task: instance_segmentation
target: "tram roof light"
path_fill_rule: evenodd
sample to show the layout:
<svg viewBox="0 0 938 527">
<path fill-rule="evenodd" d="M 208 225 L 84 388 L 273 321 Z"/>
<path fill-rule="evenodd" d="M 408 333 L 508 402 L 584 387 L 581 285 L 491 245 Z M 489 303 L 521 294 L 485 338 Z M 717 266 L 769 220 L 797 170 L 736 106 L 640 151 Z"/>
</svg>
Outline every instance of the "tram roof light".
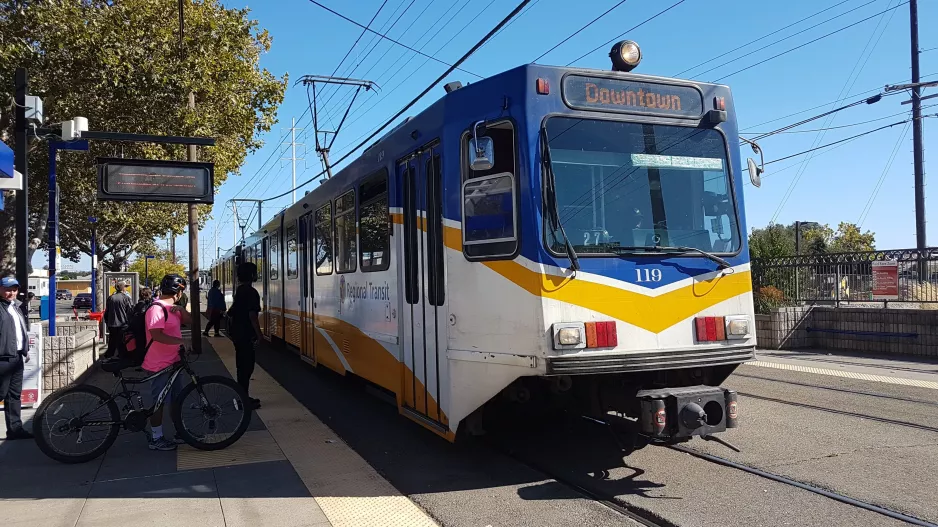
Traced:
<svg viewBox="0 0 938 527">
<path fill-rule="evenodd" d="M 637 43 L 630 40 L 623 40 L 614 45 L 610 53 L 613 65 L 613 70 L 616 71 L 628 72 L 637 67 L 641 60 L 642 56 L 641 51 Z"/>
</svg>

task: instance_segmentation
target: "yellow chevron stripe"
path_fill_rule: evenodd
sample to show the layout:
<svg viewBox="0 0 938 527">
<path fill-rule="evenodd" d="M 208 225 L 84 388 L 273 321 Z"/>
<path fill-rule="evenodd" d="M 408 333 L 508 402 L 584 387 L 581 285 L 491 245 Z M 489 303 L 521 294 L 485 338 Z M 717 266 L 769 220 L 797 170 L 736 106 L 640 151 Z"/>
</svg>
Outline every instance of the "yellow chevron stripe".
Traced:
<svg viewBox="0 0 938 527">
<path fill-rule="evenodd" d="M 751 272 L 745 271 L 724 275 L 708 280 L 697 281 L 685 287 L 654 297 L 617 288 L 613 286 L 543 274 L 512 261 L 488 261 L 482 263 L 510 281 L 533 295 L 565 302 L 598 312 L 654 333 L 659 333 L 705 309 L 724 301 L 751 291 Z M 444 245 L 454 250 L 462 252 L 461 229 L 446 226 L 444 230 Z M 392 218 L 395 223 L 402 223 L 403 216 L 395 213 Z"/>
</svg>

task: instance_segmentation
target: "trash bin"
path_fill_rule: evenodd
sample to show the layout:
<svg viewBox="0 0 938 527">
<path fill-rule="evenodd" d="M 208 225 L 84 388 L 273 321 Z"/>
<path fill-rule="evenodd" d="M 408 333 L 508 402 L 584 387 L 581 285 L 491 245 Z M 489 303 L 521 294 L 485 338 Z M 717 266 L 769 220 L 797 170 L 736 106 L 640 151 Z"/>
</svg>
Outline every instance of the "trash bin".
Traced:
<svg viewBox="0 0 938 527">
<path fill-rule="evenodd" d="M 49 319 L 50 311 L 50 296 L 41 296 L 40 299 L 40 319 L 44 321 Z"/>
</svg>

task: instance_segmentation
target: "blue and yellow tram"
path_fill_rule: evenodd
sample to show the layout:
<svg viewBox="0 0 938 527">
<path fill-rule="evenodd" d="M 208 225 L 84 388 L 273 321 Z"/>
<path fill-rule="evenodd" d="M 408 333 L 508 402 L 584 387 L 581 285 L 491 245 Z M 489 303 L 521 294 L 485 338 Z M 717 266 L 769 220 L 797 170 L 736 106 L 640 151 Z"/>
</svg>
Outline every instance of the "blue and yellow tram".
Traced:
<svg viewBox="0 0 938 527">
<path fill-rule="evenodd" d="M 451 91 L 368 147 L 361 156 L 271 220 L 215 265 L 230 292 L 235 261 L 256 261 L 263 301 L 262 328 L 269 339 L 287 344 L 310 363 L 364 378 L 394 394 L 401 413 L 451 441 L 461 425 L 473 429 L 497 394 L 517 402 L 535 399 L 538 390 L 584 402 L 583 409 L 600 419 L 613 412 L 633 418 L 646 437 L 664 441 L 714 433 L 736 425 L 735 394 L 718 387 L 738 365 L 754 357 L 755 336 L 738 133 L 732 96 L 727 86 L 620 72 L 525 65 Z"/>
</svg>

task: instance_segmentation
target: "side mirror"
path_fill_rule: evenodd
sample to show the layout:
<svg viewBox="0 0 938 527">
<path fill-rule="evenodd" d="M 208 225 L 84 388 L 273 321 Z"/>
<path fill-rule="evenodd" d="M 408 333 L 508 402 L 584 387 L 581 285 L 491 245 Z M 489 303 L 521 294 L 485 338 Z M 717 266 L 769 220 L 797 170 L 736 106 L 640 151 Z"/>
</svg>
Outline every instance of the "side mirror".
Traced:
<svg viewBox="0 0 938 527">
<path fill-rule="evenodd" d="M 748 158 L 748 168 L 752 185 L 758 189 L 761 185 L 761 177 L 763 169 L 756 166 L 756 162 L 751 158 Z"/>
<path fill-rule="evenodd" d="M 752 158 L 747 158 L 748 169 L 752 185 L 757 188 L 761 186 L 761 177 L 764 172 L 764 154 L 758 144 L 753 141 L 740 137 L 741 140 L 749 144 L 752 148 L 753 152 L 760 155 L 760 161 L 758 167 Z"/>
<path fill-rule="evenodd" d="M 491 170 L 494 165 L 494 145 L 493 140 L 489 137 L 480 137 L 479 134 L 485 132 L 485 125 L 484 121 L 478 121 L 473 128 L 473 136 L 470 140 L 469 149 L 469 156 L 470 168 L 474 171 L 482 171 Z"/>
</svg>

